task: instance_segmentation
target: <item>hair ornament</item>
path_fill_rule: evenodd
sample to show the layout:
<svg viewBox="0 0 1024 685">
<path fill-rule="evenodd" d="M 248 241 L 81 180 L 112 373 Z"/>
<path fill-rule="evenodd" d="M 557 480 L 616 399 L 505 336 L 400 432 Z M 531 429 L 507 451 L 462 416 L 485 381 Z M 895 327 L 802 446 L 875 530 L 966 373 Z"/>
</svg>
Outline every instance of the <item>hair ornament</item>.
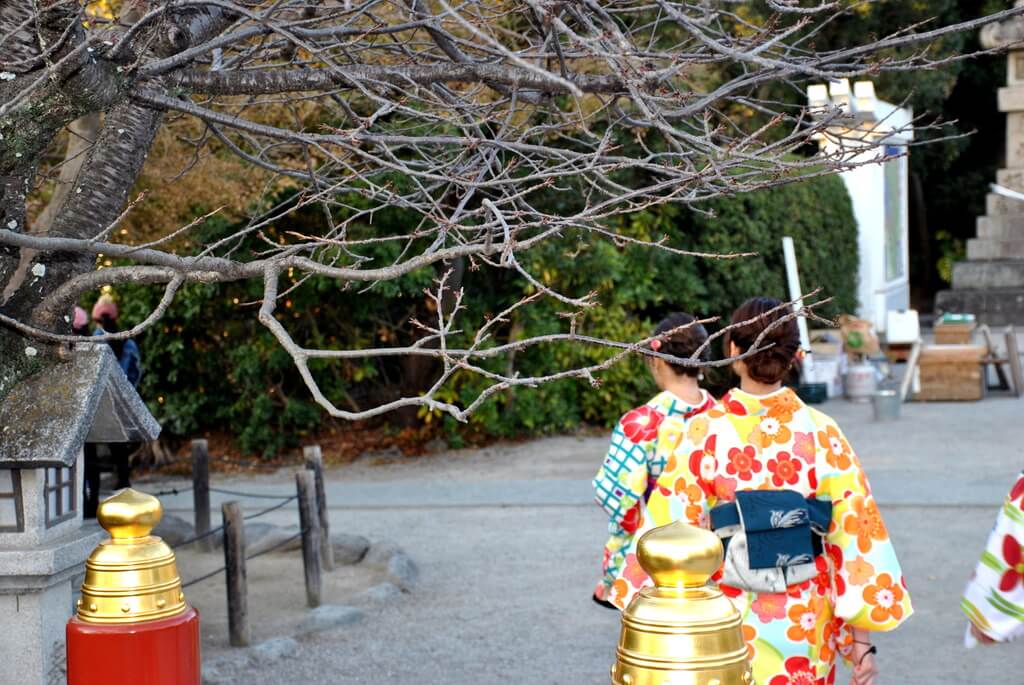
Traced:
<svg viewBox="0 0 1024 685">
<path fill-rule="evenodd" d="M 794 356 L 796 360 L 801 361 L 801 362 L 805 359 L 806 355 L 806 351 L 802 348 L 798 348 Z"/>
</svg>

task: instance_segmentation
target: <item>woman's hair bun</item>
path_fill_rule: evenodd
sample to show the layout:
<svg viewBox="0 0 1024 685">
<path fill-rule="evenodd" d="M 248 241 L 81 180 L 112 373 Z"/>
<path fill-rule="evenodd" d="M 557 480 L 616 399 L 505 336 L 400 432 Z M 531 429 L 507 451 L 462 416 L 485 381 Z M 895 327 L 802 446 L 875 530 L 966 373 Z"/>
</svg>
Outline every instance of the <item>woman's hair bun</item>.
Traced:
<svg viewBox="0 0 1024 685">
<path fill-rule="evenodd" d="M 695 316 L 685 313 L 674 313 L 662 320 L 655 329 L 654 335 L 658 336 L 674 329 L 682 329 L 660 339 L 661 344 L 657 346 L 652 344 L 652 349 L 660 353 L 679 358 L 690 358 L 707 340 L 708 334 L 704 326 L 696 320 Z M 665 360 L 676 375 L 683 375 L 693 377 L 699 376 L 701 368 L 672 362 Z M 697 359 L 704 360 L 708 357 L 706 348 Z"/>
<path fill-rule="evenodd" d="M 782 321 L 790 312 L 778 299 L 764 297 L 755 297 L 748 300 L 734 311 L 731 323 L 737 326 L 728 332 L 726 342 L 734 342 L 741 353 L 747 352 L 763 332 L 767 331 L 758 346 L 767 348 L 743 360 L 748 373 L 753 380 L 772 385 L 783 380 L 791 368 L 800 348 L 799 328 L 795 318 Z"/>
</svg>

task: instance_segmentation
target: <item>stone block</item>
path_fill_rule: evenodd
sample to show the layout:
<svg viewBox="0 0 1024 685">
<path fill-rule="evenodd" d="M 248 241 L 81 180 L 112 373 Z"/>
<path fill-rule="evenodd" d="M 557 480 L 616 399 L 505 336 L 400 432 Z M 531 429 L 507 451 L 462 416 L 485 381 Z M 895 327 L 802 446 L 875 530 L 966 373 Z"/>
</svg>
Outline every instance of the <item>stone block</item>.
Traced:
<svg viewBox="0 0 1024 685">
<path fill-rule="evenodd" d="M 1007 168 L 997 170 L 997 184 L 1019 192 L 1024 192 L 1024 168 Z"/>
<path fill-rule="evenodd" d="M 1020 112 L 1024 111 L 1024 85 L 1014 85 L 1003 87 L 998 89 L 998 107 L 999 111 L 1009 113 Z"/>
<path fill-rule="evenodd" d="M 1024 326 L 1024 288 L 1009 288 L 1005 289 L 956 289 L 941 291 L 936 296 L 936 313 L 950 312 L 957 313 L 973 313 L 979 322 L 994 326 L 1002 326 L 1009 325 Z"/>
<path fill-rule="evenodd" d="M 981 238 L 967 240 L 967 260 L 1005 260 L 1024 259 L 1024 239 L 1018 240 L 1002 240 Z"/>
<path fill-rule="evenodd" d="M 991 217 L 1024 213 L 1024 201 L 1018 200 L 994 193 L 988 193 L 986 196 L 986 214 Z"/>
<path fill-rule="evenodd" d="M 979 217 L 976 221 L 976 233 L 978 238 L 1005 240 L 1024 240 L 1024 213 Z"/>
<path fill-rule="evenodd" d="M 967 261 L 954 264 L 953 271 L 953 288 L 958 289 L 980 289 L 1019 288 L 1024 289 L 1024 261 L 1011 261 Z"/>
<path fill-rule="evenodd" d="M 1007 114 L 1006 131 L 1006 163 L 1009 168 L 1018 168 L 1024 165 L 1024 111 L 1015 111 Z M 1024 92 L 1024 88 L 1019 88 L 1018 91 Z"/>
<path fill-rule="evenodd" d="M 65 581 L 40 592 L 0 595 L 0 612 L 4 636 L 0 643 L 0 662 L 4 671 L 0 682 L 22 685 L 51 685 L 56 682 L 64 682 L 59 676 L 65 662 L 65 647 L 63 627 L 70 616 L 71 608 L 70 582 Z"/>
</svg>

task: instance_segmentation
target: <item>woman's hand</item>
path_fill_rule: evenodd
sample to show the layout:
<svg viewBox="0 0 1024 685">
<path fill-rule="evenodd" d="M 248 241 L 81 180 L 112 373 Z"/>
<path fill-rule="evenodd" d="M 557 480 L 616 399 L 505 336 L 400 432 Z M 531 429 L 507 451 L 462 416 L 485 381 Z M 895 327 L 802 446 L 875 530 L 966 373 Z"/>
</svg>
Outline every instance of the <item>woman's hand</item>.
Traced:
<svg viewBox="0 0 1024 685">
<path fill-rule="evenodd" d="M 870 632 L 854 628 L 853 635 L 854 640 L 850 656 L 853 666 L 853 676 L 850 685 L 876 685 L 877 676 L 879 672 L 875 658 L 874 648 L 871 643 Z"/>
<path fill-rule="evenodd" d="M 876 685 L 878 673 L 879 673 L 874 654 L 866 652 L 867 647 L 864 647 L 864 651 L 858 657 L 858 650 L 854 649 L 854 661 L 853 676 L 851 681 L 851 685 Z"/>
</svg>

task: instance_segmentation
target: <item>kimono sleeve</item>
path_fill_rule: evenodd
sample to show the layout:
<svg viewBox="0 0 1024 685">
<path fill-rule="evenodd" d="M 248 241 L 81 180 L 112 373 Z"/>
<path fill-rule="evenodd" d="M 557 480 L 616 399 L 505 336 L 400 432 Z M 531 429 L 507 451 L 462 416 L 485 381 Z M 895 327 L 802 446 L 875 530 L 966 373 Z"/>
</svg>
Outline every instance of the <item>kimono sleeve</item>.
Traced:
<svg viewBox="0 0 1024 685">
<path fill-rule="evenodd" d="M 649 477 L 649 452 L 652 448 L 658 424 L 662 418 L 660 414 L 648 407 L 641 407 L 626 414 L 615 427 L 607 454 L 592 483 L 595 493 L 595 500 L 609 516 L 609 531 L 613 533 L 622 531 L 635 532 L 639 512 L 637 505 L 646 493 Z M 638 412 L 655 424 L 653 431 L 636 428 Z"/>
<path fill-rule="evenodd" d="M 974 573 L 968 583 L 961 601 L 961 608 L 973 624 L 988 637 L 998 642 L 1006 642 L 1024 637 L 1024 473 L 1022 473 L 1005 500 Z"/>
<path fill-rule="evenodd" d="M 845 437 L 832 420 L 819 414 L 817 442 L 818 497 L 831 499 L 833 505 L 831 526 L 826 541 L 827 556 L 831 565 L 836 599 L 835 614 L 852 627 L 873 631 L 887 631 L 895 628 L 908 618 L 913 610 L 903 574 L 890 538 L 860 463 Z"/>
</svg>

